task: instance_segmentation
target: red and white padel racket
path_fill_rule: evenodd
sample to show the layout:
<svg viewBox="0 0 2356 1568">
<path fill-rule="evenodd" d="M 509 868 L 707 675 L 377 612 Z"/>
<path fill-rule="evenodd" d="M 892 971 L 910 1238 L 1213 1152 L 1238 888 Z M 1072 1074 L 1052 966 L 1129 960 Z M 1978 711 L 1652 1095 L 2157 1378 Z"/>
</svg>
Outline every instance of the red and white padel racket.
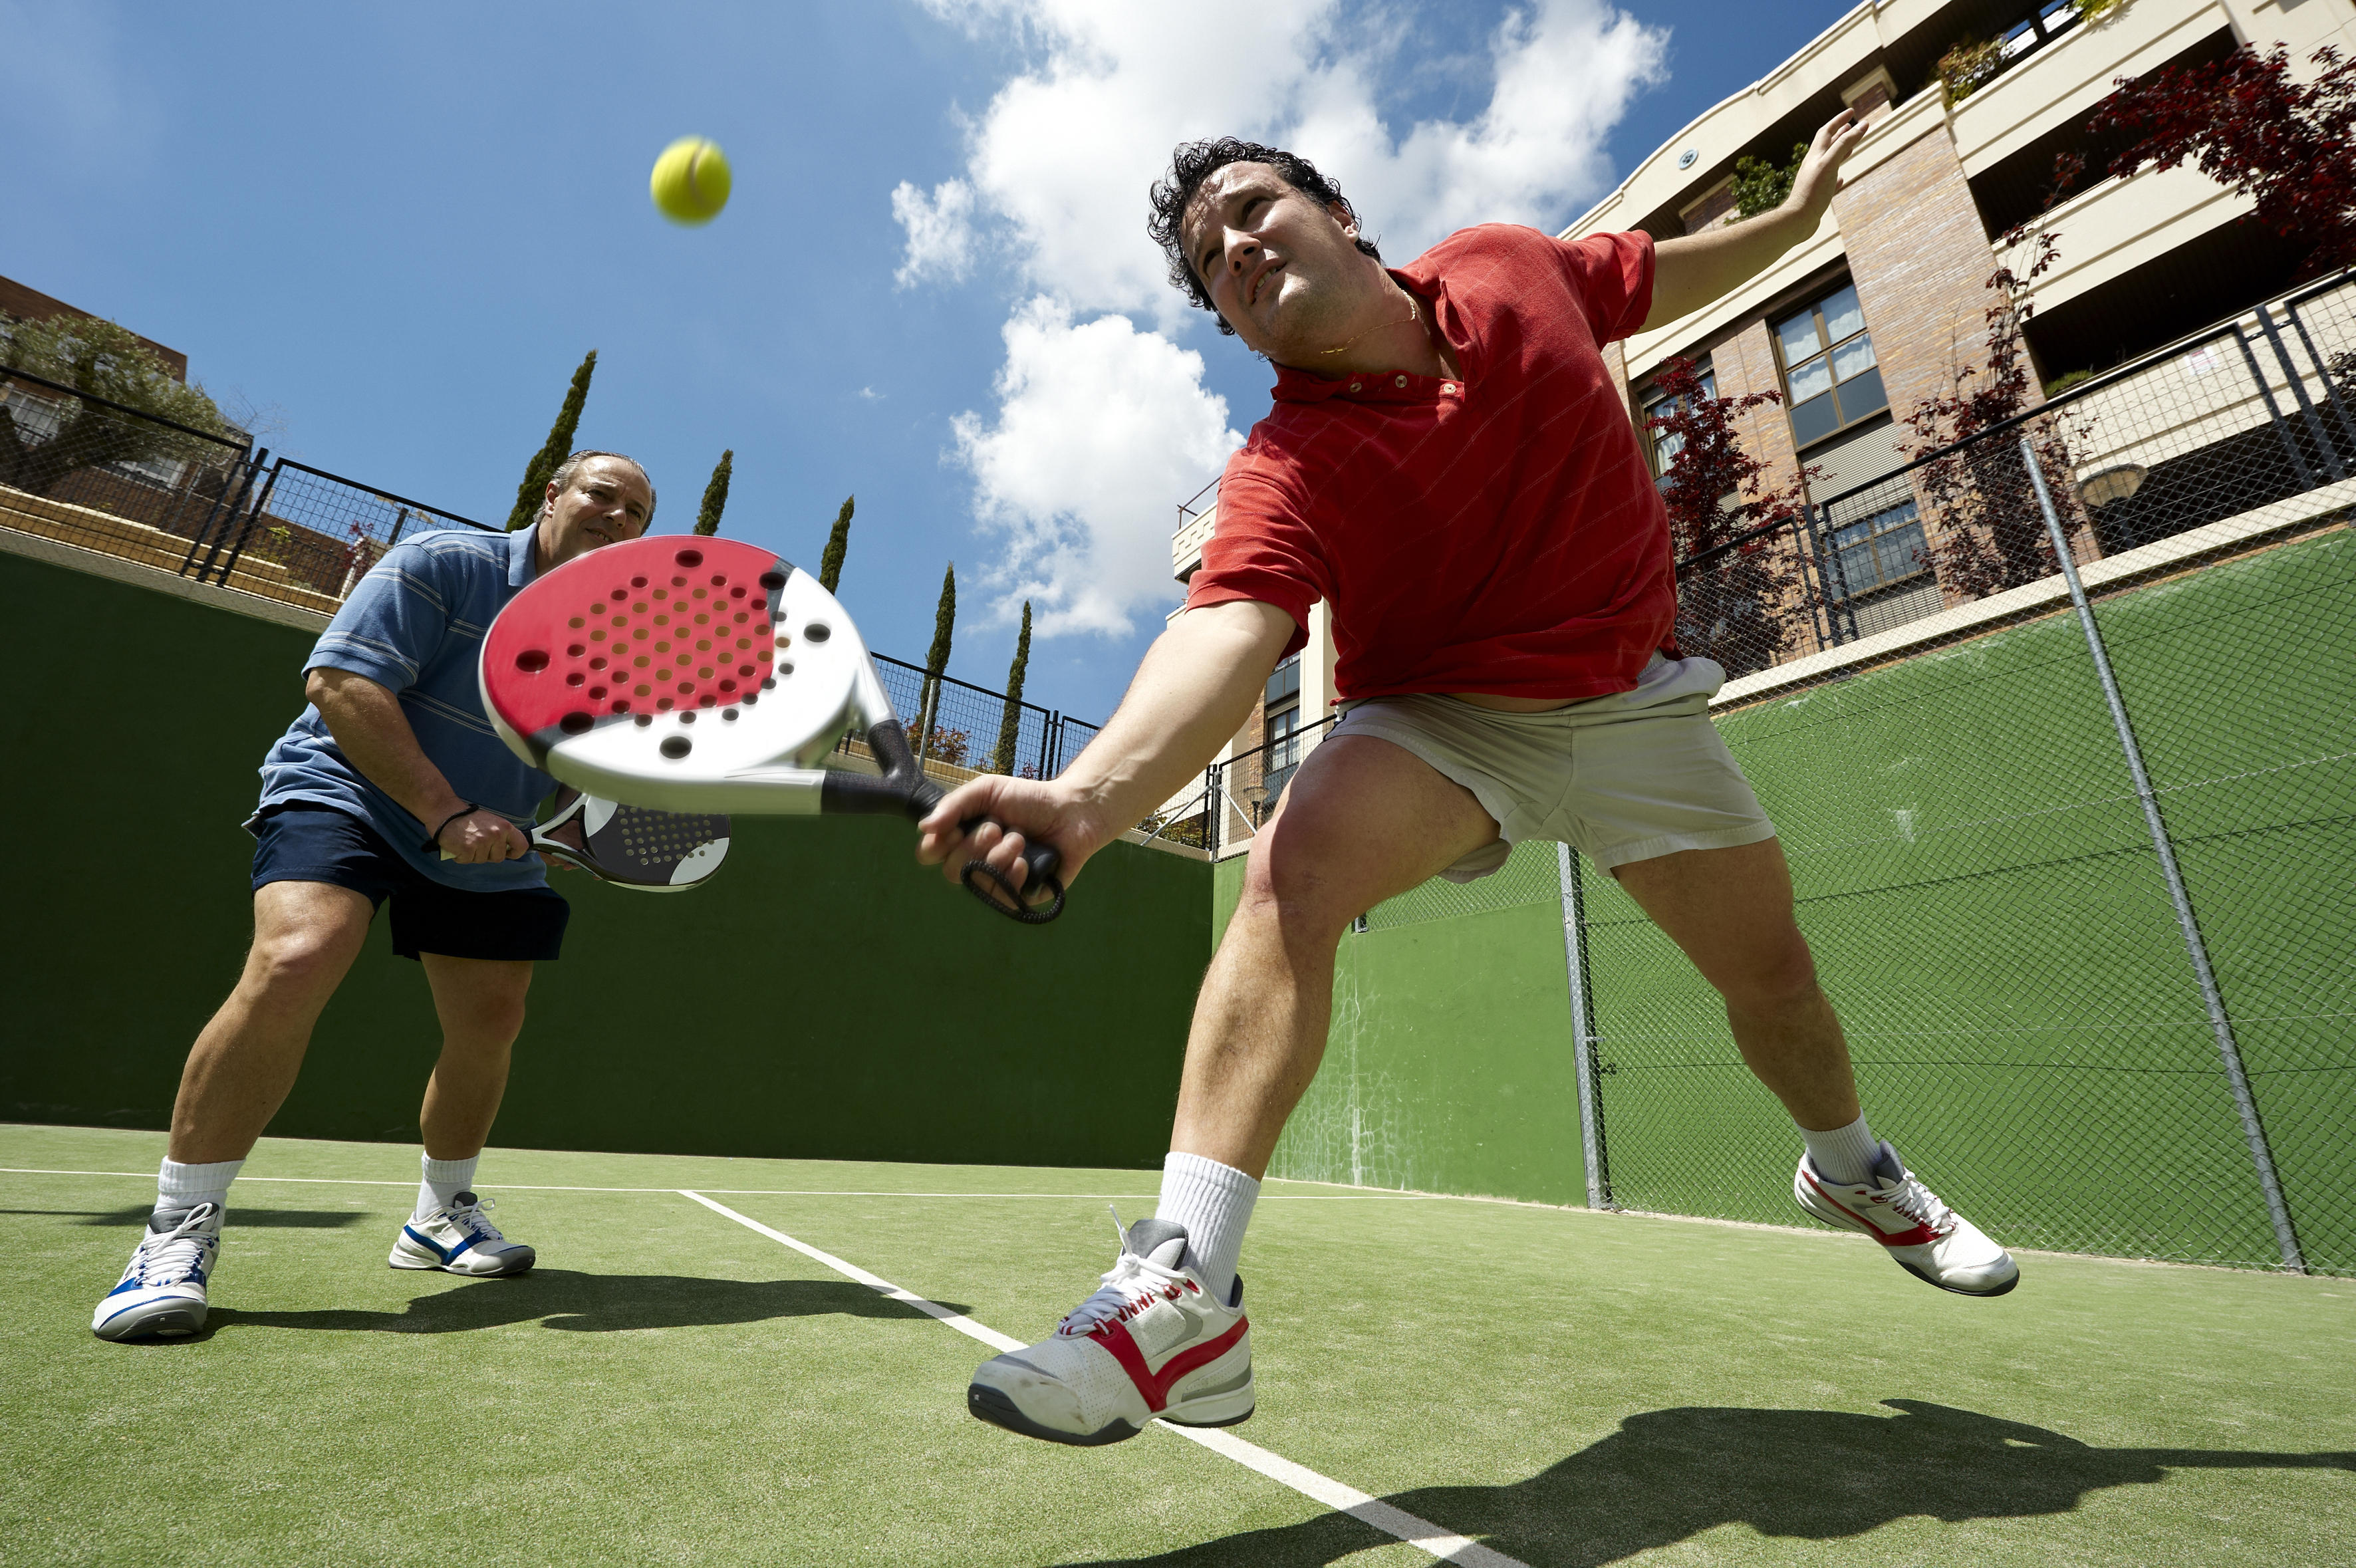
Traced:
<svg viewBox="0 0 2356 1568">
<path fill-rule="evenodd" d="M 737 541 L 676 536 L 643 538 L 593 550 L 542 575 L 507 605 L 485 636 L 479 678 L 487 714 L 509 746 L 534 767 L 589 794 L 672 813 L 896 814 L 921 821 L 945 793 L 921 772 L 854 624 L 819 582 L 766 550 Z M 1025 847 L 1027 875 L 1022 894 L 980 859 L 965 867 L 965 886 L 986 904 L 1026 924 L 1048 922 L 1065 904 L 1056 850 L 1040 843 Z M 884 771 L 881 777 L 823 766 L 841 740 L 857 727 Z"/>
</svg>

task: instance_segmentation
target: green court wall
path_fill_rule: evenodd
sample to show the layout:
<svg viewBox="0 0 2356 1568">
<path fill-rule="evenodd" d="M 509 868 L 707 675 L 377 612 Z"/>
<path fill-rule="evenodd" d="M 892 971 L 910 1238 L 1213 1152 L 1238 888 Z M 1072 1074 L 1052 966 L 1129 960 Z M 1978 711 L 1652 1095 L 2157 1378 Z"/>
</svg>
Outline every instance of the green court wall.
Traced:
<svg viewBox="0 0 2356 1568">
<path fill-rule="evenodd" d="M 1821 978 L 1841 1012 L 1871 1119 L 1958 1208 L 2011 1245 L 2271 1267 L 2278 1247 L 2207 1011 L 2079 623 L 2065 612 L 1719 715 L 1719 727 L 1780 829 Z M 2356 1273 L 2356 533 L 2342 527 L 2100 600 L 2096 610 L 2202 933 L 2308 1267 Z M 1436 882 L 1370 912 L 1367 930 L 1343 938 L 1325 1063 L 1277 1152 L 1282 1176 L 1569 1203 L 1585 1202 L 1561 919 L 1551 845 L 1519 847 L 1505 871 L 1462 891 Z M 1739 1060 L 1718 998 L 1615 884 L 1580 859 L 1601 1113 L 1613 1199 L 1632 1208 L 1789 1224 L 1796 1141 L 1789 1120 Z M 1244 861 L 1218 865 L 1219 909 L 1233 908 Z"/>
<path fill-rule="evenodd" d="M 569 873 L 554 879 L 574 908 L 563 961 L 540 968 L 495 1141 L 508 1145 L 745 1155 L 1123 1166 L 1158 1166 L 1166 1142 L 1188 1015 L 1208 954 L 1211 865 L 1118 843 L 1093 859 L 1061 920 L 1029 929 L 995 918 L 912 858 L 913 830 L 896 820 L 739 819 L 726 868 L 707 886 L 682 896 L 632 895 Z M 0 1055 L 0 1116 L 23 1121 L 163 1128 L 189 1042 L 233 983 L 251 934 L 248 815 L 262 753 L 301 707 L 301 668 L 314 634 L 14 554 L 0 554 L 0 593 L 16 656 L 41 668 L 0 768 L 0 818 L 12 823 L 4 940 L 14 979 Z M 439 1036 L 421 970 L 391 954 L 384 918 L 319 1025 L 301 1079 L 270 1131 L 295 1137 L 409 1140 Z"/>
</svg>

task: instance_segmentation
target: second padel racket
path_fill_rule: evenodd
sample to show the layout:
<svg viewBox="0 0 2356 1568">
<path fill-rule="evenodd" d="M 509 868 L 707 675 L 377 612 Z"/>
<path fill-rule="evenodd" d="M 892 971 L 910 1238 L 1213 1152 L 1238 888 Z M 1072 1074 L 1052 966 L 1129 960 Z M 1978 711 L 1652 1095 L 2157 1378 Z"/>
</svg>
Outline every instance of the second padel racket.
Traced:
<svg viewBox="0 0 2356 1568">
<path fill-rule="evenodd" d="M 917 764 L 858 631 L 838 601 L 813 577 L 766 550 L 735 540 L 670 536 L 643 538 L 593 550 L 543 575 L 508 603 L 485 637 L 479 677 L 486 712 L 508 746 L 532 766 L 592 795 L 669 812 L 762 814 L 884 813 L 922 820 L 944 794 Z M 1029 924 L 1045 923 L 1063 909 L 1060 856 L 1051 844 L 1027 844 L 1023 893 L 978 858 L 964 868 L 966 887 L 992 908 Z M 862 733 L 882 777 L 823 766 L 840 741 L 854 729 Z"/>
<path fill-rule="evenodd" d="M 531 849 L 592 874 L 609 884 L 636 891 L 682 892 L 701 885 L 719 869 L 730 844 L 730 821 L 725 815 L 672 813 L 621 804 L 584 793 L 568 785 L 552 796 L 552 815 L 531 829 Z M 444 849 L 444 861 L 456 858 Z"/>
</svg>

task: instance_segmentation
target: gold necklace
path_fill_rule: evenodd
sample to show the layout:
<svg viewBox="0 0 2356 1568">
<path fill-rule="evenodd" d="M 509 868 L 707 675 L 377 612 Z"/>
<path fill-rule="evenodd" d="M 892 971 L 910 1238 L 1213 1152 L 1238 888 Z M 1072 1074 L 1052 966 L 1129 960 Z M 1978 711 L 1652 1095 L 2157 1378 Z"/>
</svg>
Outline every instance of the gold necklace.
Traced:
<svg viewBox="0 0 2356 1568">
<path fill-rule="evenodd" d="M 1409 315 L 1403 320 L 1386 324 L 1380 328 L 1367 329 L 1333 348 L 1319 351 L 1319 357 L 1326 357 L 1344 351 L 1360 339 L 1375 331 L 1390 329 L 1398 326 L 1419 323 L 1420 319 L 1419 305 L 1415 297 L 1403 289 L 1399 289 L 1409 306 Z"/>
</svg>

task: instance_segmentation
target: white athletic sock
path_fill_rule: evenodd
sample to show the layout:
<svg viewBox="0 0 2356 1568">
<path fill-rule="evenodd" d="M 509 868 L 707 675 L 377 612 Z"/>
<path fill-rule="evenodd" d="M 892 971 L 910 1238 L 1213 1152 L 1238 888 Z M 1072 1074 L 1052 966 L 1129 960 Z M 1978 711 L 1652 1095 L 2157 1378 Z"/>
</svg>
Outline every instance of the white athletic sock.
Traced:
<svg viewBox="0 0 2356 1568">
<path fill-rule="evenodd" d="M 1843 1127 L 1824 1131 L 1800 1128 L 1812 1163 L 1820 1174 L 1837 1183 L 1856 1184 L 1869 1180 L 1880 1144 L 1862 1114 L 1855 1122 Z"/>
<path fill-rule="evenodd" d="M 437 1208 L 448 1207 L 459 1193 L 473 1188 L 479 1155 L 464 1160 L 437 1161 L 429 1155 L 421 1155 L 422 1181 L 412 1219 L 423 1219 Z"/>
<path fill-rule="evenodd" d="M 203 1164 L 182 1164 L 166 1157 L 161 1161 L 155 1212 L 159 1215 L 171 1213 L 176 1216 L 208 1201 L 225 1209 L 228 1189 L 243 1165 L 243 1159 Z"/>
<path fill-rule="evenodd" d="M 1222 1302 L 1232 1302 L 1241 1245 L 1261 1183 L 1238 1170 L 1200 1156 L 1174 1152 L 1168 1154 L 1155 1217 L 1184 1226 L 1188 1239 L 1186 1259 Z"/>
</svg>

